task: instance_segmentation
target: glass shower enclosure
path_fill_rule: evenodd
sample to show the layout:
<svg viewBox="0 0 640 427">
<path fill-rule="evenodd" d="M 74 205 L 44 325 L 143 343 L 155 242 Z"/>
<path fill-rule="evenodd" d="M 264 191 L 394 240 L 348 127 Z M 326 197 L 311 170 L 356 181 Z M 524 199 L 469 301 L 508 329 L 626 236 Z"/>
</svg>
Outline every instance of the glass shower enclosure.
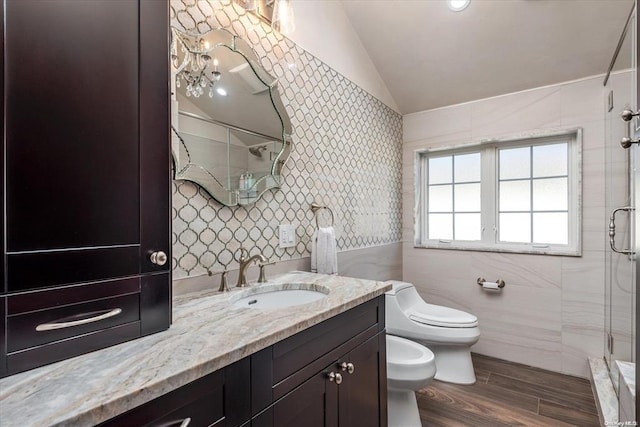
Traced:
<svg viewBox="0 0 640 427">
<path fill-rule="evenodd" d="M 628 122 L 621 117 L 623 111 L 628 110 L 635 113 L 638 109 L 637 101 L 636 66 L 636 13 L 634 8 L 630 15 L 614 55 L 609 72 L 604 80 L 605 154 L 605 209 L 608 223 L 603 225 L 607 235 L 604 252 L 605 258 L 605 330 L 604 339 L 605 357 L 614 387 L 618 393 L 618 373 L 615 361 L 635 362 L 636 353 L 635 346 L 636 276 L 636 218 L 638 214 L 636 203 L 640 198 L 636 194 L 640 187 L 636 166 L 640 166 L 639 157 L 640 148 L 633 140 L 640 137 L 640 121 L 635 117 L 627 117 Z"/>
</svg>

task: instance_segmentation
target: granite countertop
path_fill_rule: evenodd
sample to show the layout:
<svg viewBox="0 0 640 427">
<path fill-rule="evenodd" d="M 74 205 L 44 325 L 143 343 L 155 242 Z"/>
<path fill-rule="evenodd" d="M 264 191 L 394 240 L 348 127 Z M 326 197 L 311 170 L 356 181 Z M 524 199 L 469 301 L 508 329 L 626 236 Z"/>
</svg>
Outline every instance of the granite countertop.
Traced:
<svg viewBox="0 0 640 427">
<path fill-rule="evenodd" d="M 0 423 L 3 427 L 18 426 L 92 426 L 129 410 L 232 363 L 305 329 L 382 294 L 392 288 L 382 282 L 301 272 L 290 272 L 272 280 L 268 284 L 291 283 L 330 288 L 328 296 L 318 301 L 298 306 L 267 310 L 233 307 L 233 303 L 246 289 L 238 289 L 227 293 L 205 292 L 183 296 L 174 300 L 173 325 L 166 331 L 67 360 L 8 377 L 0 380 Z"/>
</svg>

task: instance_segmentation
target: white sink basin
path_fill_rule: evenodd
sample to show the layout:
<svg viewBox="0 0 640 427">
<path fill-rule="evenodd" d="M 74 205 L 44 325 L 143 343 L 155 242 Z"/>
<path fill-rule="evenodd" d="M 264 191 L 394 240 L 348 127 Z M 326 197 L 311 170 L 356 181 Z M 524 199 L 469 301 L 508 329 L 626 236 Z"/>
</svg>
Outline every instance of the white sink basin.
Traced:
<svg viewBox="0 0 640 427">
<path fill-rule="evenodd" d="M 329 288 L 322 286 L 307 284 L 279 284 L 275 285 L 263 285 L 249 290 L 239 295 L 233 302 L 234 306 L 240 308 L 273 309 L 282 308 L 306 304 L 318 301 L 326 297 L 329 292 Z"/>
</svg>

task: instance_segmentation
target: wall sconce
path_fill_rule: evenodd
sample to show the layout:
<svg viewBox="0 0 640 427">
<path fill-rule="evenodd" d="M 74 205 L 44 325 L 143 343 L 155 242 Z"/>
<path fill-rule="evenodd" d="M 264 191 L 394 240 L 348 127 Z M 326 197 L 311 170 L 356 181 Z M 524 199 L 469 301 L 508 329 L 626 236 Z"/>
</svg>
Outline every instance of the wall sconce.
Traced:
<svg viewBox="0 0 640 427">
<path fill-rule="evenodd" d="M 295 29 L 295 22 L 292 4 L 292 0 L 233 0 L 238 4 L 248 11 L 270 24 L 273 29 L 284 35 L 292 33 Z"/>
</svg>

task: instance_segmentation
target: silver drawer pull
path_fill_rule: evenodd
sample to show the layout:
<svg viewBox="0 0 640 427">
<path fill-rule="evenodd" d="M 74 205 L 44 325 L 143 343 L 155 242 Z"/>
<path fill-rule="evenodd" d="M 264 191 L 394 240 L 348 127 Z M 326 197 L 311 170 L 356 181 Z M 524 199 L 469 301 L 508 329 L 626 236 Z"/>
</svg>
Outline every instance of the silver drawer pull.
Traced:
<svg viewBox="0 0 640 427">
<path fill-rule="evenodd" d="M 120 308 L 116 308 L 105 313 L 92 317 L 75 321 L 63 322 L 46 323 L 36 326 L 36 331 L 46 331 L 67 328 L 86 324 L 103 320 L 112 317 L 119 315 L 123 310 Z"/>
</svg>

